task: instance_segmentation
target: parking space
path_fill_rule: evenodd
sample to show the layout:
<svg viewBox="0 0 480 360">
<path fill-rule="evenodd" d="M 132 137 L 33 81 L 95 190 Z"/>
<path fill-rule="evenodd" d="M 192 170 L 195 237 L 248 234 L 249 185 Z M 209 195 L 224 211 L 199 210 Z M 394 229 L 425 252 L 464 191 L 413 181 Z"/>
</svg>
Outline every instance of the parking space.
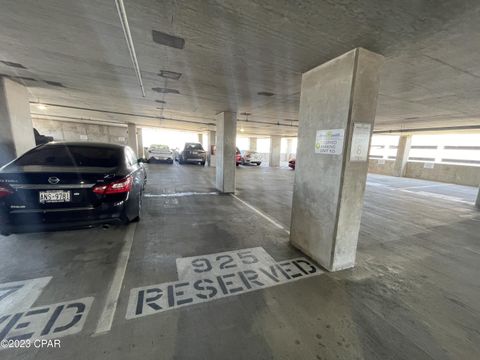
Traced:
<svg viewBox="0 0 480 360">
<path fill-rule="evenodd" d="M 52 277 L 39 285 L 38 296 L 30 308 L 48 310 L 47 316 L 31 314 L 20 308 L 11 313 L 24 313 L 20 319 L 0 318 L 0 327 L 10 335 L 23 336 L 32 329 L 40 333 L 49 327 L 63 343 L 60 350 L 7 349 L 0 352 L 3 359 L 66 359 L 82 351 L 82 359 L 160 358 L 196 359 L 305 358 L 425 359 L 472 358 L 479 352 L 478 325 L 480 319 L 478 265 L 479 244 L 475 240 L 480 219 L 472 207 L 474 188 L 370 175 L 368 181 L 356 269 L 336 273 L 326 273 L 289 244 L 287 232 L 294 172 L 287 169 L 237 168 L 237 197 L 215 193 L 212 169 L 193 165 L 148 165 L 149 182 L 146 188 L 141 221 L 137 224 L 71 231 L 15 235 L 0 238 L 1 283 Z M 433 185 L 437 195 L 443 185 L 459 197 L 438 198 L 426 196 Z M 65 311 L 54 317 L 58 302 L 64 304 Z M 77 314 L 81 320 L 65 330 Z M 290 261 L 299 258 L 305 259 L 304 264 Z M 114 303 L 111 324 L 107 319 Z M 414 187 L 423 189 L 421 193 L 412 193 Z M 77 304 L 77 308 L 67 309 L 70 304 Z M 271 219 L 286 227 L 281 229 Z M 410 208 L 401 204 L 409 200 Z M 261 184 L 270 184 L 268 191 Z"/>
</svg>

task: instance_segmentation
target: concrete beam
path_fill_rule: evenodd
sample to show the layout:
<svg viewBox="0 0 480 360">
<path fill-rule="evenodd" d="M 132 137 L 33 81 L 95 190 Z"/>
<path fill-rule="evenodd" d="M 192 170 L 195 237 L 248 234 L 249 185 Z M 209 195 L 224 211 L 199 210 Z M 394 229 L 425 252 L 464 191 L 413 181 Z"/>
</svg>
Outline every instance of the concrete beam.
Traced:
<svg viewBox="0 0 480 360">
<path fill-rule="evenodd" d="M 368 153 L 372 129 L 374 124 L 379 81 L 379 70 L 383 61 L 383 56 L 362 49 L 355 49 L 309 71 L 302 76 L 298 144 L 295 180 L 292 209 L 291 233 L 290 240 L 292 244 L 304 252 L 330 271 L 340 270 L 354 266 L 368 165 Z"/>
<path fill-rule="evenodd" d="M 132 123 L 129 123 L 128 126 L 128 144 L 137 155 L 138 157 L 138 146 L 137 133 L 137 129 L 136 124 Z"/>
<path fill-rule="evenodd" d="M 399 141 L 393 172 L 393 176 L 403 177 L 405 176 L 406 168 L 411 145 L 412 135 L 401 135 Z"/>
<path fill-rule="evenodd" d="M 236 130 L 236 113 L 228 112 L 223 112 L 216 115 L 216 127 L 217 131 L 216 136 L 217 141 L 216 164 L 216 184 L 217 190 L 223 193 L 235 193 L 235 174 Z"/>
<path fill-rule="evenodd" d="M 281 141 L 281 137 L 279 136 L 271 136 L 270 139 L 270 147 L 269 162 L 269 166 L 272 167 L 279 167 L 280 165 L 280 161 Z"/>
<path fill-rule="evenodd" d="M 8 78 L 0 77 L 0 166 L 1 166 L 16 158 L 35 146 L 35 142 L 31 117 L 28 94 L 26 87 Z"/>
</svg>

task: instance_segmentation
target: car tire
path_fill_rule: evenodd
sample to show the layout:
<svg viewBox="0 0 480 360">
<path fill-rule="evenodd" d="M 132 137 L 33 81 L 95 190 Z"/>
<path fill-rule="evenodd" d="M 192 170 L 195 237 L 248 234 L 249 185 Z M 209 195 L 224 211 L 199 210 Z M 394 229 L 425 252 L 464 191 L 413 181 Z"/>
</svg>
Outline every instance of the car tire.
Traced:
<svg viewBox="0 0 480 360">
<path fill-rule="evenodd" d="M 173 160 L 169 160 L 168 162 L 169 164 L 173 164 Z"/>
<path fill-rule="evenodd" d="M 201 166 L 205 166 L 205 161 L 203 161 L 199 164 L 201 164 Z"/>
</svg>

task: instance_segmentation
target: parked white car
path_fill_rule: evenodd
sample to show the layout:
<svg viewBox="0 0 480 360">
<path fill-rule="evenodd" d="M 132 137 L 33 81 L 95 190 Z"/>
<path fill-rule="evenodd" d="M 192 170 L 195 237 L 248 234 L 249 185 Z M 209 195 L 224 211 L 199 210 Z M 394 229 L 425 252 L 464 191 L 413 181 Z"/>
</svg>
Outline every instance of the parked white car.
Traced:
<svg viewBox="0 0 480 360">
<path fill-rule="evenodd" d="M 157 162 L 166 162 L 170 164 L 173 164 L 173 153 L 167 145 L 161 145 L 153 144 L 148 148 L 147 153 L 147 161 L 148 163 Z"/>
<path fill-rule="evenodd" d="M 260 164 L 261 166 L 262 159 L 262 155 L 257 152 L 248 150 L 242 150 L 241 153 L 241 164 L 244 165 L 254 164 L 259 166 Z"/>
</svg>

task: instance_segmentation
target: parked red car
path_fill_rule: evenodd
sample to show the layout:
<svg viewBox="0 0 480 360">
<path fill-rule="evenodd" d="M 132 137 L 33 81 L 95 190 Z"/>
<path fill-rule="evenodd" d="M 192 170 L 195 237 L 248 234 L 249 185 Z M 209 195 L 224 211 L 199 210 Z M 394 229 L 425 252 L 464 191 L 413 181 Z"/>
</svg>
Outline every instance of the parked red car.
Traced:
<svg viewBox="0 0 480 360">
<path fill-rule="evenodd" d="M 236 166 L 239 166 L 242 161 L 241 154 L 241 153 L 237 146 L 236 149 L 236 154 L 235 156 Z"/>
<path fill-rule="evenodd" d="M 295 170 L 296 161 L 295 157 L 294 159 L 289 160 L 288 165 L 291 169 Z"/>
</svg>

